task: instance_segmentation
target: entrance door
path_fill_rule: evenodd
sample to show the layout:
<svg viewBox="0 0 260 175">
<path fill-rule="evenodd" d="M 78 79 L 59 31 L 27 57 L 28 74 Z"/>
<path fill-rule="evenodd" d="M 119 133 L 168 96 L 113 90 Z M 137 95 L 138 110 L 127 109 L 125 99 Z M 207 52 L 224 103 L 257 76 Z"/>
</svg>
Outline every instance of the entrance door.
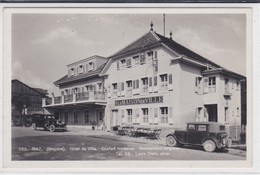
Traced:
<svg viewBox="0 0 260 175">
<path fill-rule="evenodd" d="M 103 109 L 97 109 L 96 114 L 97 114 L 96 118 L 97 117 L 96 119 L 98 127 L 102 126 L 103 125 L 103 121 L 104 115 Z"/>
<path fill-rule="evenodd" d="M 118 119 L 118 110 L 112 110 L 111 124 L 111 127 L 118 125 L 120 124 L 117 122 L 119 122 Z"/>
<path fill-rule="evenodd" d="M 206 112 L 208 117 L 208 121 L 218 122 L 216 121 L 218 121 L 217 112 L 217 104 L 214 104 L 210 105 L 205 105 L 206 111 L 204 112 Z"/>
</svg>

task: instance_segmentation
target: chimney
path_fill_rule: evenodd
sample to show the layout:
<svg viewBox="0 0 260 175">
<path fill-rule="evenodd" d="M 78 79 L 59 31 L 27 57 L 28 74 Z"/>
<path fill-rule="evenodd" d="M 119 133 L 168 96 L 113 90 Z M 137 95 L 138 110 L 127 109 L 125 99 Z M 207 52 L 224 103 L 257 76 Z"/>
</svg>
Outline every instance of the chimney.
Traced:
<svg viewBox="0 0 260 175">
<path fill-rule="evenodd" d="M 172 41 L 172 31 L 170 31 L 169 35 L 170 33 L 170 38 Z"/>
<path fill-rule="evenodd" d="M 151 21 L 150 26 L 150 28 L 151 26 L 150 31 L 153 31 L 153 22 Z"/>
</svg>

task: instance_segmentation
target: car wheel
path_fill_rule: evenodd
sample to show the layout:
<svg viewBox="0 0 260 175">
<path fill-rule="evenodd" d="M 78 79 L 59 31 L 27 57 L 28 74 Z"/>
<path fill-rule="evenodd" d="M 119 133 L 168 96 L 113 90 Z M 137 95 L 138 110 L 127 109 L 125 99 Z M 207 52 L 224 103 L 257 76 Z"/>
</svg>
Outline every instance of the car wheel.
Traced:
<svg viewBox="0 0 260 175">
<path fill-rule="evenodd" d="M 50 125 L 49 129 L 51 131 L 49 132 L 54 132 L 55 130 L 55 126 L 54 125 Z"/>
<path fill-rule="evenodd" d="M 216 145 L 214 141 L 210 140 L 206 140 L 203 145 L 204 150 L 208 152 L 214 152 L 216 148 Z"/>
<path fill-rule="evenodd" d="M 175 138 L 176 137 L 169 135 L 171 136 L 167 136 L 166 141 L 167 146 L 169 146 L 173 147 L 177 146 L 177 142 Z"/>
<path fill-rule="evenodd" d="M 32 127 L 35 131 L 36 129 L 37 128 L 35 123 L 32 123 Z"/>
</svg>

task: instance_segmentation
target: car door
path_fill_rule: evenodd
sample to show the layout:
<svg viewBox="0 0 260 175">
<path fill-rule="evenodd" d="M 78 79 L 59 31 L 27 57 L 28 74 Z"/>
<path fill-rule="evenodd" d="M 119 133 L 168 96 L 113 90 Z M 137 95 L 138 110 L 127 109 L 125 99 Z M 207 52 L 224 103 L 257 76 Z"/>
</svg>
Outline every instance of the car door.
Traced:
<svg viewBox="0 0 260 175">
<path fill-rule="evenodd" d="M 208 136 L 208 125 L 204 124 L 198 124 L 196 127 L 196 132 L 197 130 L 196 135 L 196 144 L 202 144 L 203 140 Z"/>
<path fill-rule="evenodd" d="M 196 133 L 197 135 L 196 129 L 196 125 L 194 124 L 188 124 L 187 127 L 187 143 L 192 144 L 196 144 L 196 136 L 197 138 Z"/>
</svg>

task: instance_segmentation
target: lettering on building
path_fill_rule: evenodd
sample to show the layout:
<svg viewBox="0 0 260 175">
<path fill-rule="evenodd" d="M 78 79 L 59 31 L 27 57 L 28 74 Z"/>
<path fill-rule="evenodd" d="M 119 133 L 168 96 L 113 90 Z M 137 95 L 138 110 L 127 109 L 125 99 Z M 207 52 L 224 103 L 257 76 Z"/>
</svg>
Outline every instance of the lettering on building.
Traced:
<svg viewBox="0 0 260 175">
<path fill-rule="evenodd" d="M 129 105 L 142 104 L 157 103 L 163 103 L 163 96 L 156 96 L 154 97 L 139 98 L 133 99 L 117 100 L 115 102 L 115 106 Z"/>
</svg>

